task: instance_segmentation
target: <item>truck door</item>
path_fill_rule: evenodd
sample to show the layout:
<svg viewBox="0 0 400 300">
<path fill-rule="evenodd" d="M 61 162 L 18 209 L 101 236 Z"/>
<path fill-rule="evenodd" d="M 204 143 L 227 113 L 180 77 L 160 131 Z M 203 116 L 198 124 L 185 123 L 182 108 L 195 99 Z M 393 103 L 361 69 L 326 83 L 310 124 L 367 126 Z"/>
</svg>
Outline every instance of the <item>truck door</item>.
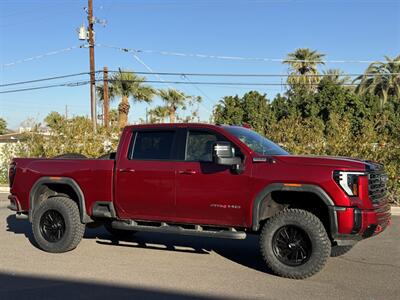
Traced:
<svg viewBox="0 0 400 300">
<path fill-rule="evenodd" d="M 171 218 L 175 215 L 175 157 L 176 131 L 172 129 L 160 130 L 141 130 L 133 132 L 129 145 L 129 149 L 125 157 L 121 157 L 117 160 L 115 186 L 115 202 L 119 213 L 119 217 L 125 218 L 153 220 L 167 220 Z"/>
<path fill-rule="evenodd" d="M 249 176 L 251 172 L 250 168 L 245 169 L 244 173 L 240 174 L 236 173 L 226 166 L 215 165 L 212 161 L 212 146 L 217 141 L 227 141 L 227 139 L 218 133 L 210 130 L 200 129 L 187 130 L 185 147 L 186 147 L 184 160 L 177 163 L 176 188 L 176 206 L 177 218 L 184 222 L 202 224 L 243 226 L 245 218 L 246 202 L 249 201 Z M 240 152 L 238 148 L 236 152 Z"/>
</svg>

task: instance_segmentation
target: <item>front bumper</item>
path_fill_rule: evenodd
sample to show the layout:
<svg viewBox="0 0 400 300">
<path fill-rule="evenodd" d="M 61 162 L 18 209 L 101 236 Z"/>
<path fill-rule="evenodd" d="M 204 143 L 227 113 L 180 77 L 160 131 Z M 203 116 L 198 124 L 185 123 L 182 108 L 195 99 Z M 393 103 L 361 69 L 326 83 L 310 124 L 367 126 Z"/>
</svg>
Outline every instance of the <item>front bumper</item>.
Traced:
<svg viewBox="0 0 400 300">
<path fill-rule="evenodd" d="M 336 220 L 337 225 L 336 230 L 333 230 L 332 235 L 333 239 L 339 244 L 345 245 L 346 244 L 350 244 L 355 242 L 378 234 L 384 231 L 391 223 L 391 217 L 390 206 L 387 202 L 373 209 L 362 209 L 351 207 L 333 207 L 334 212 L 333 216 Z"/>
</svg>

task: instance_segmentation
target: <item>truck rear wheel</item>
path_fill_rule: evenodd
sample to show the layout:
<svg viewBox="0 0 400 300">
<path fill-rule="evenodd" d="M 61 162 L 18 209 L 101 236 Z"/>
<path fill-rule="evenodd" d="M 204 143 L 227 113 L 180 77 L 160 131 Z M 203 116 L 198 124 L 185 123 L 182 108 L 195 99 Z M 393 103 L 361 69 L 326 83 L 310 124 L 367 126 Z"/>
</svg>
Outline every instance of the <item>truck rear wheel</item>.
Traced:
<svg viewBox="0 0 400 300">
<path fill-rule="evenodd" d="M 260 235 L 260 247 L 261 253 L 268 267 L 277 275 L 284 277 L 296 279 L 301 279 L 309 277 L 320 271 L 326 263 L 331 251 L 331 243 L 322 222 L 313 214 L 304 210 L 298 209 L 285 209 L 269 219 L 264 225 Z"/>
<path fill-rule="evenodd" d="M 353 247 L 353 245 L 346 246 L 342 246 L 334 245 L 336 246 L 332 246 L 331 251 L 331 257 L 336 257 L 341 256 L 345 254 L 350 251 Z"/>
<path fill-rule="evenodd" d="M 85 231 L 85 224 L 81 223 L 78 205 L 72 200 L 66 197 L 52 197 L 40 203 L 38 207 L 34 210 L 32 222 L 32 228 L 35 239 L 40 248 L 45 251 L 55 253 L 60 253 L 69 251 L 77 247 L 83 236 Z"/>
</svg>

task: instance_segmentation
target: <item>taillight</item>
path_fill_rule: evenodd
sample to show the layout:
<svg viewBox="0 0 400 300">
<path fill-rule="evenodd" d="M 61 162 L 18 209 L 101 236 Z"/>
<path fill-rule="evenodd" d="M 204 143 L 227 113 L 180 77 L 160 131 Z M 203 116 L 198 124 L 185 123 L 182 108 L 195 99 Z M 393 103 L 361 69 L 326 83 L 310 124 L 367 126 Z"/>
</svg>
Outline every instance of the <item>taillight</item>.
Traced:
<svg viewBox="0 0 400 300">
<path fill-rule="evenodd" d="M 16 169 L 16 163 L 14 162 L 10 164 L 9 169 L 9 185 L 11 188 L 15 177 Z"/>
</svg>

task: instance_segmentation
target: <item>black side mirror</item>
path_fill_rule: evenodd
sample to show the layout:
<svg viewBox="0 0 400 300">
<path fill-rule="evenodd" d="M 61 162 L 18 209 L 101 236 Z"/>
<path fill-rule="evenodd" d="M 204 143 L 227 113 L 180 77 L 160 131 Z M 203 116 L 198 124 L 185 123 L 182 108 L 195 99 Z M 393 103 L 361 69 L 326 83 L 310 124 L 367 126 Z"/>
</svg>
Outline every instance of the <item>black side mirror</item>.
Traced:
<svg viewBox="0 0 400 300">
<path fill-rule="evenodd" d="M 242 165 L 241 164 L 241 160 L 240 158 L 235 156 L 235 151 L 230 142 L 225 142 L 219 141 L 221 142 L 216 142 L 213 147 L 213 162 L 219 165 L 236 166 Z"/>
</svg>

